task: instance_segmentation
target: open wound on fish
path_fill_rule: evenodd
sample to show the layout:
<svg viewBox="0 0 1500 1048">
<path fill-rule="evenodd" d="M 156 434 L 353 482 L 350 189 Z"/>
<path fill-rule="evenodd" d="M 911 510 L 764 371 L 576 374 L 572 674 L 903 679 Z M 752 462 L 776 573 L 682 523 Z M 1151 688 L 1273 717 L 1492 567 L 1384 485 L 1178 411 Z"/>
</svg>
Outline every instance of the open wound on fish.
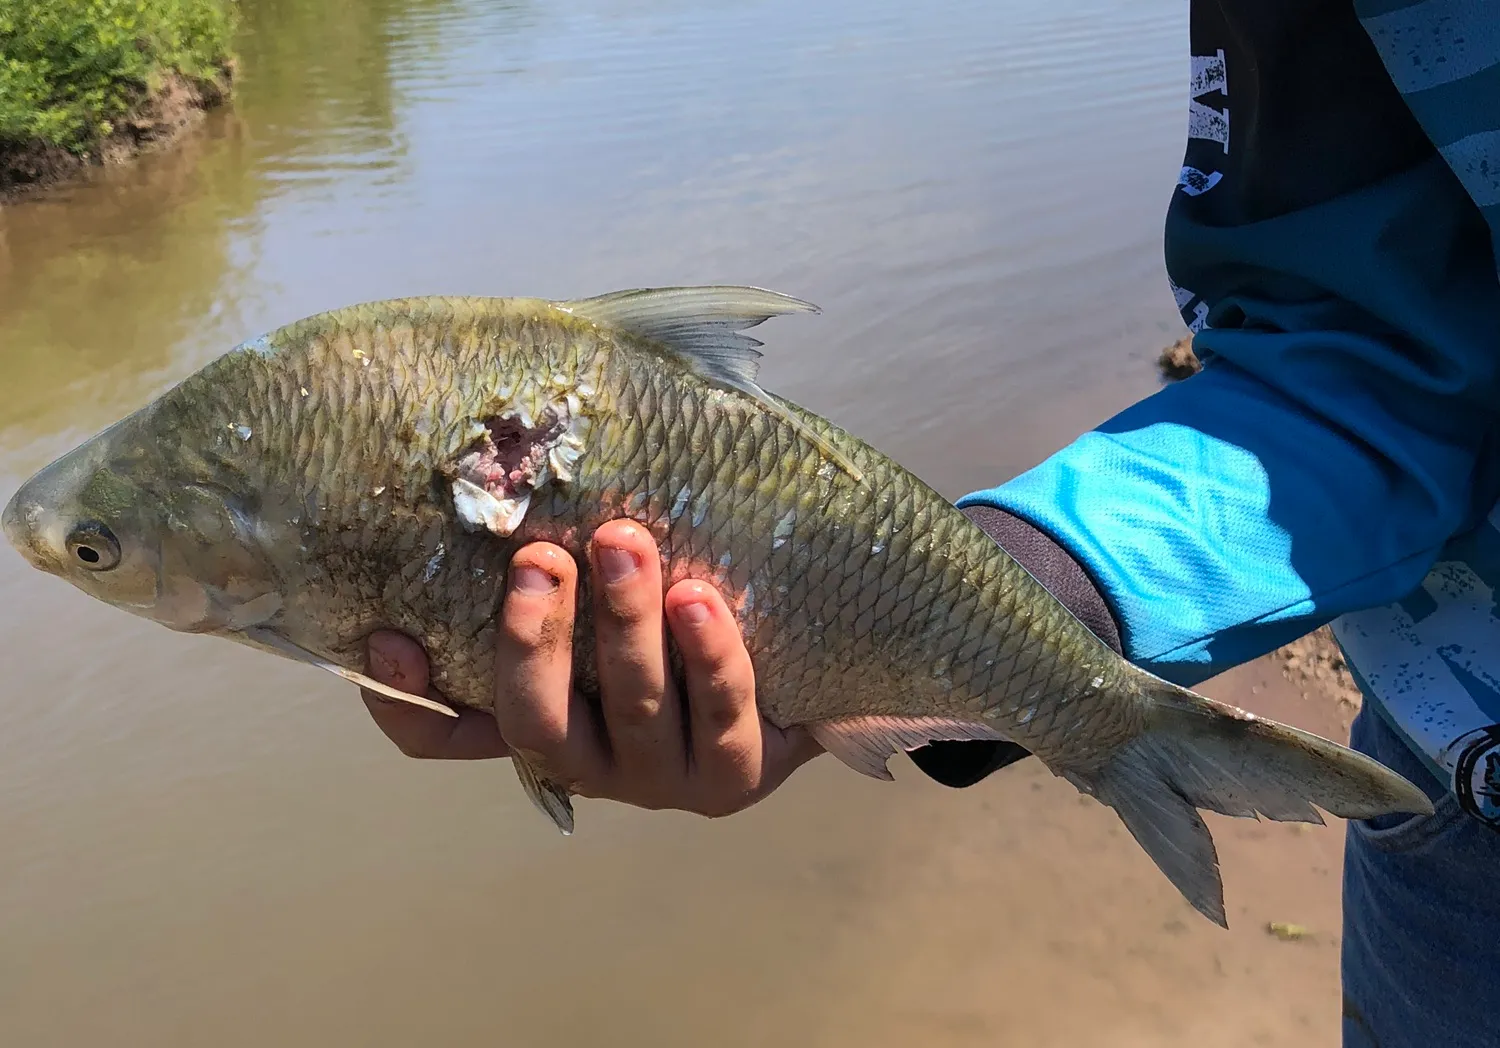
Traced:
<svg viewBox="0 0 1500 1048">
<path fill-rule="evenodd" d="M 898 752 L 909 752 L 936 741 L 981 740 L 1005 741 L 1005 736 L 990 725 L 951 718 L 929 717 L 864 716 L 809 724 L 809 731 L 823 748 L 853 769 L 877 779 L 892 782 L 893 777 L 887 766 L 888 759 Z"/>
<path fill-rule="evenodd" d="M 626 332 L 662 345 L 707 380 L 750 396 L 772 413 L 789 423 L 857 482 L 863 474 L 849 457 L 813 430 L 806 422 L 760 387 L 757 381 L 761 341 L 740 333 L 774 316 L 820 311 L 816 305 L 774 291 L 748 286 L 697 286 L 623 290 L 587 299 L 551 303 L 556 308 L 605 328 Z"/>
<path fill-rule="evenodd" d="M 376 681 L 364 674 L 352 671 L 313 654 L 271 630 L 263 628 L 251 628 L 243 631 L 244 635 L 252 640 L 281 652 L 294 660 L 308 664 L 332 673 L 350 682 L 389 698 L 432 710 L 456 718 L 459 714 L 448 706 L 425 697 L 406 693 Z"/>
<path fill-rule="evenodd" d="M 451 494 L 458 517 L 470 528 L 487 530 L 500 537 L 510 536 L 524 521 L 533 493 L 551 480 L 566 483 L 572 479 L 574 464 L 583 451 L 576 396 L 545 406 L 535 421 L 524 408 L 509 410 L 476 424 L 475 439 L 456 461 Z"/>
</svg>

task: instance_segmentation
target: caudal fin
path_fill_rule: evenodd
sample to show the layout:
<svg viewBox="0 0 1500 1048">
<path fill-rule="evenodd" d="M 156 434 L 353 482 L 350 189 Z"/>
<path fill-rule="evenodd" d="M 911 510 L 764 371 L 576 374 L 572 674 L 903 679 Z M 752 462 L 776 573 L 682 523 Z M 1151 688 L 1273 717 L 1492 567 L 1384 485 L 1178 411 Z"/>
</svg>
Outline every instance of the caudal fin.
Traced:
<svg viewBox="0 0 1500 1048">
<path fill-rule="evenodd" d="M 1317 807 L 1339 817 L 1360 819 L 1395 813 L 1431 814 L 1433 804 L 1422 790 L 1375 760 L 1320 737 L 1196 695 L 1166 682 L 1147 678 L 1148 729 L 1119 750 L 1100 771 L 1081 777 L 1083 786 L 1115 810 L 1137 841 L 1191 904 L 1215 923 L 1227 927 L 1217 856 L 1211 836 L 1196 808 L 1239 817 L 1263 816 L 1271 820 L 1322 823 Z"/>
</svg>

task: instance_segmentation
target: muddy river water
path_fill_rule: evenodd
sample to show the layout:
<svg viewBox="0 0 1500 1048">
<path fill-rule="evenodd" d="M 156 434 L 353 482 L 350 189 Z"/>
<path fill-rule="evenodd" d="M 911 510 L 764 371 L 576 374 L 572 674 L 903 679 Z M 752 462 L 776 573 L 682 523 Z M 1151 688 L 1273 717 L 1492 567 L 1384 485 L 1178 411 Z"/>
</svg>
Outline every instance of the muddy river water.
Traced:
<svg viewBox="0 0 1500 1048">
<path fill-rule="evenodd" d="M 0 501 L 31 470 L 243 338 L 310 312 L 371 298 L 429 293 L 577 296 L 654 283 L 754 282 L 816 301 L 824 314 L 768 324 L 765 384 L 856 431 L 952 496 L 1009 477 L 1156 385 L 1150 360 L 1181 332 L 1160 258 L 1161 223 L 1182 154 L 1189 70 L 1185 5 L 1177 0 L 865 0 L 515 0 L 245 0 L 238 101 L 174 149 L 0 211 Z M 583 802 L 578 836 L 565 841 L 529 808 L 507 766 L 408 761 L 376 731 L 351 689 L 319 673 L 212 640 L 180 636 L 85 599 L 0 548 L 0 1044 L 7 1046 L 543 1046 L 1226 1045 L 1331 1043 L 1337 1026 L 1337 830 L 1213 823 L 1221 835 L 1232 931 L 1209 927 L 1185 906 L 1108 813 L 1030 765 L 951 793 L 896 760 L 897 784 L 879 785 L 821 758 L 756 810 L 719 822 Z M 1207 689 L 1332 734 L 1339 718 L 1252 665 Z M 1264 934 L 1267 919 L 1308 923 L 1311 939 L 1283 944 Z"/>
</svg>

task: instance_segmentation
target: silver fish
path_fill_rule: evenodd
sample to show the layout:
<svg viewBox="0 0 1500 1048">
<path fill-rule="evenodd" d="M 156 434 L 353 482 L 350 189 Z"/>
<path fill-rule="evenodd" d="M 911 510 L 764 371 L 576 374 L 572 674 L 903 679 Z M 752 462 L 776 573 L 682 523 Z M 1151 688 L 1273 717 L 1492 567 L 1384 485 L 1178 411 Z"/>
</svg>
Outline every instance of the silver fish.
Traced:
<svg viewBox="0 0 1500 1048">
<path fill-rule="evenodd" d="M 1200 913 L 1226 923 L 1216 852 L 1198 808 L 1236 816 L 1319 822 L 1317 807 L 1348 819 L 1433 810 L 1424 792 L 1378 763 L 1337 744 L 1200 696 L 1146 673 L 1112 652 L 968 518 L 901 466 L 829 422 L 763 390 L 756 380 L 760 343 L 742 332 L 776 315 L 817 311 L 798 299 L 747 286 L 630 290 L 582 300 L 423 298 L 370 303 L 310 316 L 235 348 L 29 479 L 3 511 L 4 533 L 33 564 L 101 600 L 182 631 L 208 633 L 312 663 L 406 701 L 445 706 L 376 685 L 363 676 L 364 639 L 378 627 L 404 631 L 425 645 L 436 686 L 450 702 L 486 710 L 491 702 L 496 619 L 511 554 L 524 543 L 545 538 L 583 556 L 586 539 L 602 521 L 631 516 L 659 542 L 668 586 L 689 575 L 717 582 L 735 609 L 755 669 L 759 707 L 775 725 L 806 725 L 827 750 L 861 773 L 889 779 L 888 757 L 934 740 L 1009 739 L 1026 747 L 1052 771 L 1114 809 L 1141 846 Z M 529 795 L 566 833 L 574 827 L 570 793 L 519 758 L 514 763 Z M 597 697 L 592 626 L 582 611 L 574 643 L 576 686 Z"/>
</svg>

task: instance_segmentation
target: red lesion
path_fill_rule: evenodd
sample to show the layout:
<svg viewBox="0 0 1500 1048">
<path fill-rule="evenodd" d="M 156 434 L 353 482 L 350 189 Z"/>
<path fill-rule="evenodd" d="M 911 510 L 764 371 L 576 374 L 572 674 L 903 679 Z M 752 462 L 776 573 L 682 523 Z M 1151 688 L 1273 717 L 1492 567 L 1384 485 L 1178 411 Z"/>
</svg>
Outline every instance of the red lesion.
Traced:
<svg viewBox="0 0 1500 1048">
<path fill-rule="evenodd" d="M 529 493 L 535 485 L 539 468 L 565 429 L 565 423 L 548 410 L 537 425 L 528 427 L 514 416 L 496 416 L 485 420 L 486 432 L 457 461 L 458 476 L 482 488 L 499 500 L 513 499 Z"/>
</svg>

